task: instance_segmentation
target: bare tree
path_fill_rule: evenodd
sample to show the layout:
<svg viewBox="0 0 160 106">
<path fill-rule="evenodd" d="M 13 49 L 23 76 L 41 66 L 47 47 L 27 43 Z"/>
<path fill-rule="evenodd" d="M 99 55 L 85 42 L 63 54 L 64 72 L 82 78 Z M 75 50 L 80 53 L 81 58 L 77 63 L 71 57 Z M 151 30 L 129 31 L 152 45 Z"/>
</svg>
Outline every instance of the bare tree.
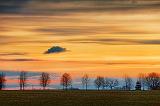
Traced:
<svg viewBox="0 0 160 106">
<path fill-rule="evenodd" d="M 98 91 L 100 88 L 101 86 L 102 88 L 105 87 L 105 82 L 104 77 L 98 76 L 97 77 L 94 82 L 96 87 L 97 87 Z"/>
<path fill-rule="evenodd" d="M 96 87 L 97 87 L 98 91 L 101 86 L 101 80 L 100 82 L 101 77 L 99 76 L 98 75 L 94 82 Z"/>
<path fill-rule="evenodd" d="M 23 71 L 20 72 L 19 80 L 20 90 L 24 90 L 26 85 L 27 77 L 27 72 Z"/>
<path fill-rule="evenodd" d="M 125 90 L 131 90 L 133 86 L 133 82 L 132 78 L 131 78 L 127 75 L 125 75 L 124 78 L 125 86 Z"/>
<path fill-rule="evenodd" d="M 5 74 L 2 72 L 0 75 L 0 89 L 1 91 L 4 87 L 5 89 L 5 85 L 6 79 L 5 78 Z"/>
<path fill-rule="evenodd" d="M 156 73 L 152 72 L 154 73 L 149 73 L 146 77 L 146 83 L 149 89 L 150 88 L 151 90 L 155 90 L 160 88 L 160 74 Z"/>
<path fill-rule="evenodd" d="M 143 91 L 144 90 L 145 90 L 146 79 L 146 75 L 142 73 L 141 72 L 138 76 L 138 80 L 140 83 Z"/>
<path fill-rule="evenodd" d="M 106 79 L 106 86 L 108 86 L 111 90 L 115 87 L 119 85 L 119 83 L 117 79 Z"/>
<path fill-rule="evenodd" d="M 106 82 L 104 77 L 102 77 L 101 80 L 101 86 L 103 90 L 104 90 L 106 86 Z"/>
<path fill-rule="evenodd" d="M 44 91 L 46 87 L 47 86 L 48 86 L 50 82 L 50 77 L 49 73 L 43 72 L 42 71 L 40 78 L 40 84 L 43 88 Z"/>
<path fill-rule="evenodd" d="M 82 77 L 81 81 L 82 81 L 83 88 L 85 86 L 86 91 L 88 88 L 88 84 L 90 80 L 88 75 L 86 74 Z"/>
<path fill-rule="evenodd" d="M 72 79 L 70 75 L 71 74 L 65 73 L 64 73 L 61 78 L 60 83 L 60 84 L 64 87 L 62 88 L 67 90 L 69 86 L 73 85 L 72 84 Z"/>
</svg>

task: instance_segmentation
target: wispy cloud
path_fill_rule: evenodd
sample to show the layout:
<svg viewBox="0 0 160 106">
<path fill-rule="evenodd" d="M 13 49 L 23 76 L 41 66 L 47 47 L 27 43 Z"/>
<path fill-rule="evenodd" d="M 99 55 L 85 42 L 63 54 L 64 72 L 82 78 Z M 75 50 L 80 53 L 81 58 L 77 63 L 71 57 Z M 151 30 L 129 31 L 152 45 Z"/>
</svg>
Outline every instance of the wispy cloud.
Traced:
<svg viewBox="0 0 160 106">
<path fill-rule="evenodd" d="M 145 44 L 152 45 L 159 45 L 160 43 L 160 39 L 150 39 L 152 40 L 148 39 L 130 39 L 116 38 L 103 38 L 99 39 L 101 38 L 98 38 L 94 39 L 79 39 L 75 40 L 77 39 L 68 40 L 68 42 L 75 43 L 94 43 L 99 44 L 114 45 L 141 45 Z"/>
<path fill-rule="evenodd" d="M 42 61 L 38 59 L 0 59 L 0 61 L 13 61 L 20 62 L 33 61 Z"/>
<path fill-rule="evenodd" d="M 14 56 L 17 55 L 15 56 L 19 55 L 23 55 L 21 56 L 26 55 L 28 54 L 26 53 L 12 52 L 14 53 L 0 53 L 0 56 Z"/>
<path fill-rule="evenodd" d="M 86 12 L 105 11 L 124 11 L 142 9 L 155 8 L 159 8 L 160 3 L 159 0 L 150 1 L 146 0 L 137 0 L 136 4 L 133 4 L 132 1 L 126 0 L 98 0 L 100 1 L 94 0 L 74 0 L 76 1 L 68 0 L 46 0 L 45 1 L 39 0 L 20 0 L 22 1 L 16 0 L 1 0 L 0 3 L 1 3 L 0 8 L 0 13 L 10 13 L 29 14 L 44 14 L 48 15 L 50 14 L 54 15 L 59 14 L 64 14 L 82 12 Z M 60 7 L 62 8 L 59 8 Z"/>
</svg>

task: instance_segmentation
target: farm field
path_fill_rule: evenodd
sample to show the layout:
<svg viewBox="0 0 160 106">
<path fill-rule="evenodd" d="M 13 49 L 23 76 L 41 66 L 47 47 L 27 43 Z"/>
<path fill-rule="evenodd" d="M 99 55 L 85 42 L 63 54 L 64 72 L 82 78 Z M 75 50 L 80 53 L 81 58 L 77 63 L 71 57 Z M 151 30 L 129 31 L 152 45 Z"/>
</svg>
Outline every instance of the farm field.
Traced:
<svg viewBox="0 0 160 106">
<path fill-rule="evenodd" d="M 52 90 L 43 90 L 45 91 L 36 90 L 34 91 L 0 91 L 0 106 L 160 106 L 160 91 L 70 91 Z"/>
</svg>

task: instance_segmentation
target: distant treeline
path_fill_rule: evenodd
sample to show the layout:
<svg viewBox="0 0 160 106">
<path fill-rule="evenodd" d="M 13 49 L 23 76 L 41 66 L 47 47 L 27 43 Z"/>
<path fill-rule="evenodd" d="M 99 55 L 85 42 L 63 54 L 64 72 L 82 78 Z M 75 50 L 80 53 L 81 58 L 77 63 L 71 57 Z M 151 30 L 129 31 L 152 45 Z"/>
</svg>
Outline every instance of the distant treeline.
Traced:
<svg viewBox="0 0 160 106">
<path fill-rule="evenodd" d="M 96 89 L 99 90 L 109 90 L 107 89 L 114 90 L 134 90 L 132 89 L 139 90 L 156 90 L 160 89 L 160 74 L 158 73 L 153 72 L 148 74 L 142 74 L 144 73 L 139 74 L 137 78 L 136 84 L 132 83 L 134 82 L 132 78 L 127 75 L 124 75 L 123 79 L 123 83 L 124 83 L 120 88 L 120 84 L 118 79 L 109 78 L 101 77 L 103 76 L 98 76 L 93 80 L 92 81 L 88 74 L 85 74 L 81 79 L 81 84 L 83 88 L 83 89 L 88 90 L 90 83 L 94 83 Z M 71 76 L 69 73 L 65 73 L 61 76 L 60 81 L 60 85 L 61 85 L 63 90 L 79 90 L 79 88 L 74 88 L 72 84 L 73 84 L 73 81 Z M 42 87 L 44 91 L 48 85 L 51 83 L 51 75 L 48 73 L 44 72 L 43 71 L 39 77 L 39 83 L 41 87 Z M 19 85 L 19 89 L 24 91 L 27 85 L 27 81 L 30 79 L 27 76 L 27 72 L 25 71 L 21 71 L 19 75 L 18 81 Z M 0 75 L 0 90 L 2 90 L 5 88 L 6 82 L 7 81 L 6 76 L 4 72 L 1 72 Z"/>
</svg>

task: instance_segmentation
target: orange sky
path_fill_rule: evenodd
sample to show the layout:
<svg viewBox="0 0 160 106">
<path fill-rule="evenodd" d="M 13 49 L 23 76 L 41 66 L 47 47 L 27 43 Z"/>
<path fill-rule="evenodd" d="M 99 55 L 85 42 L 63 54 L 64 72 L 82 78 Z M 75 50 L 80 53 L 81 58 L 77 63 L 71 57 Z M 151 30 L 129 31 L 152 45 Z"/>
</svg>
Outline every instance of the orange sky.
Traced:
<svg viewBox="0 0 160 106">
<path fill-rule="evenodd" d="M 47 1 L 42 3 L 42 1 L 30 0 L 27 3 L 22 0 L 22 3 L 2 2 L 0 3 L 5 6 L 10 5 L 7 10 L 0 8 L 0 24 L 1 22 L 0 31 L 0 70 L 9 70 L 18 71 L 22 70 L 37 71 L 43 71 L 61 73 L 68 72 L 76 76 L 78 76 L 87 73 L 94 76 L 99 75 L 115 77 L 120 77 L 126 74 L 135 77 L 138 73 L 159 72 L 160 68 L 160 21 L 159 0 L 150 1 L 144 0 L 138 0 L 134 3 L 124 0 L 121 2 L 117 0 L 113 1 L 80 1 L 78 0 L 74 2 L 68 1 L 67 2 L 63 1 L 59 2 Z M 45 54 L 43 53 L 51 47 L 56 45 L 68 49 L 65 52 L 49 54 Z M 17 9 L 11 8 L 13 5 L 19 9 Z"/>
</svg>

